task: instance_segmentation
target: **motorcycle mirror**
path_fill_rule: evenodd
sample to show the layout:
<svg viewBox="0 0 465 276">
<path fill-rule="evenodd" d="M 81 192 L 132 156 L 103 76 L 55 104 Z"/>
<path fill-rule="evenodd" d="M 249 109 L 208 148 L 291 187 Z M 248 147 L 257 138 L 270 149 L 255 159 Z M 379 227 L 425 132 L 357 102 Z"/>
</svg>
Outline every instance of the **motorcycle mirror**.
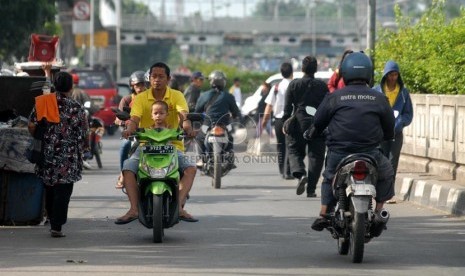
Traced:
<svg viewBox="0 0 465 276">
<path fill-rule="evenodd" d="M 130 114 L 127 113 L 123 111 L 118 110 L 116 113 L 116 117 L 122 121 L 126 121 L 130 119 Z"/>
<path fill-rule="evenodd" d="M 91 106 L 91 102 L 90 101 L 86 101 L 85 103 L 84 101 L 84 107 L 86 108 L 90 108 Z"/>
<path fill-rule="evenodd" d="M 316 112 L 316 109 L 315 108 L 310 106 L 306 106 L 305 110 L 308 115 L 314 116 Z"/>
</svg>

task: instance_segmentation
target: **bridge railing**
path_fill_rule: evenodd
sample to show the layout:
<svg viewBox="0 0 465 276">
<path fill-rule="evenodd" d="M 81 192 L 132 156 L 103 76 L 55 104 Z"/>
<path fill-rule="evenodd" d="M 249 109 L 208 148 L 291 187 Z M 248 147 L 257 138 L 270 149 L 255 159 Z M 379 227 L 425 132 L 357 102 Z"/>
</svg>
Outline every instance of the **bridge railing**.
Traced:
<svg viewBox="0 0 465 276">
<path fill-rule="evenodd" d="M 404 129 L 404 143 L 403 143 L 401 164 L 399 164 L 399 168 L 403 168 L 409 171 L 428 172 L 438 175 L 448 179 L 461 180 L 465 179 L 465 96 L 461 95 L 437 95 L 411 94 L 413 104 L 414 114 L 412 124 Z"/>
</svg>

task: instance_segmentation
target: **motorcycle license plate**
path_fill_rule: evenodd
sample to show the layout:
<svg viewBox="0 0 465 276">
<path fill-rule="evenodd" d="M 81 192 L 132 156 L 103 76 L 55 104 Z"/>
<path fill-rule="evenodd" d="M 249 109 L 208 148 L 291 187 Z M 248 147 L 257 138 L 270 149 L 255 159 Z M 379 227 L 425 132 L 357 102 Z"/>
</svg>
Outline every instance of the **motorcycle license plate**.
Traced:
<svg viewBox="0 0 465 276">
<path fill-rule="evenodd" d="M 352 184 L 346 188 L 346 194 L 348 194 L 352 193 L 355 195 L 369 195 L 376 196 L 376 190 L 374 185 L 370 184 Z"/>
<path fill-rule="evenodd" d="M 228 138 L 226 137 L 221 137 L 209 136 L 208 138 L 208 142 L 212 143 L 216 142 L 221 143 L 228 143 Z"/>
<path fill-rule="evenodd" d="M 172 145 L 160 145 L 156 146 L 152 145 L 145 145 L 147 146 L 143 146 L 143 152 L 146 153 L 162 154 L 166 154 L 173 153 L 174 151 L 174 146 Z"/>
</svg>

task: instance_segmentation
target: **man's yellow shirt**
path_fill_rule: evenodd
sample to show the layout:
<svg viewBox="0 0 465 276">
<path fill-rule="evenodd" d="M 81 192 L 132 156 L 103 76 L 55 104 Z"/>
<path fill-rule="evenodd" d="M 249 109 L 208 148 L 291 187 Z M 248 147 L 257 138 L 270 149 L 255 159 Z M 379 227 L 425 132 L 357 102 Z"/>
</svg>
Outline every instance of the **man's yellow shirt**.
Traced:
<svg viewBox="0 0 465 276">
<path fill-rule="evenodd" d="M 136 116 L 140 118 L 139 128 L 150 128 L 154 123 L 151 117 L 152 105 L 156 101 L 153 96 L 151 88 L 150 88 L 138 94 L 134 99 L 132 103 L 131 112 L 131 116 Z M 183 94 L 180 91 L 167 87 L 163 100 L 165 102 L 168 104 L 168 114 L 166 124 L 172 127 L 177 127 L 179 124 L 179 113 L 183 111 L 188 113 L 188 106 Z M 173 145 L 180 151 L 184 152 L 184 146 L 183 141 L 172 141 Z"/>
</svg>

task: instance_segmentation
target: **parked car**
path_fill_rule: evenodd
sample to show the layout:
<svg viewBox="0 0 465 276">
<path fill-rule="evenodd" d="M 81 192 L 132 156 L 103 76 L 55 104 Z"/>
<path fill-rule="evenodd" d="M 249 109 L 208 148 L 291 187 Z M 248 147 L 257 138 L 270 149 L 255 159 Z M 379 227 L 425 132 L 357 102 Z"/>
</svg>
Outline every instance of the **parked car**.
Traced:
<svg viewBox="0 0 465 276">
<path fill-rule="evenodd" d="M 246 127 L 251 124 L 255 125 L 256 124 L 255 120 L 256 110 L 261 99 L 261 85 L 259 85 L 255 92 L 251 96 L 247 97 L 245 101 L 241 108 L 241 112 L 244 119 L 243 123 Z M 323 80 L 327 83 L 332 75 L 334 71 L 331 70 L 327 71 L 319 71 L 315 73 L 315 78 Z M 273 90 L 274 85 L 282 80 L 282 76 L 280 72 L 271 76 L 266 79 L 266 83 L 270 84 Z M 303 72 L 293 72 L 294 79 L 298 79 L 303 77 Z"/>
<path fill-rule="evenodd" d="M 118 94 L 117 87 L 110 74 L 105 68 L 97 66 L 92 68 L 74 68 L 69 71 L 72 73 L 76 73 L 79 77 L 79 82 L 78 87 L 86 91 L 92 99 L 92 105 L 96 106 L 101 109 L 92 115 L 99 118 L 104 122 L 106 131 L 109 135 L 113 135 L 118 128 L 114 123 L 116 117 L 110 108 L 117 107 L 121 98 Z"/>
</svg>

